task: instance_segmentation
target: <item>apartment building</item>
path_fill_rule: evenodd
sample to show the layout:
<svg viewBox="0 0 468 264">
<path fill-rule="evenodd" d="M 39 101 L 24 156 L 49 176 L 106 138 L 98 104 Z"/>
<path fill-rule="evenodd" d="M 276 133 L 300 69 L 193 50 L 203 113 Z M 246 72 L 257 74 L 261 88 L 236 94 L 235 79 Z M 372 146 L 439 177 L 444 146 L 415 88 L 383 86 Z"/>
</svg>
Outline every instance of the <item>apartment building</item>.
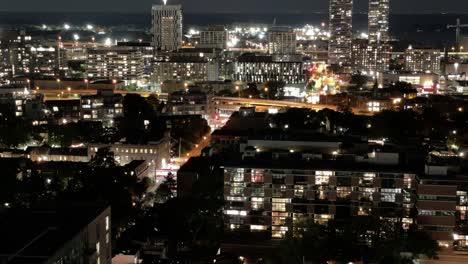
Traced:
<svg viewBox="0 0 468 264">
<path fill-rule="evenodd" d="M 140 145 L 118 143 L 112 144 L 88 144 L 88 154 L 90 159 L 94 156 L 99 149 L 108 147 L 114 153 L 116 161 L 122 166 L 126 165 L 135 160 L 142 160 L 147 162 L 148 166 L 148 177 L 154 177 L 157 169 L 162 167 L 169 162 L 170 156 L 170 139 L 168 135 L 164 135 L 166 136 L 155 142 L 148 142 L 148 144 Z"/>
<path fill-rule="evenodd" d="M 225 218 L 225 228 L 227 232 L 240 232 L 261 233 L 272 238 L 283 238 L 287 231 L 292 229 L 295 224 L 311 219 L 318 223 L 325 223 L 329 220 L 359 215 L 376 215 L 396 221 L 401 221 L 404 229 L 414 222 L 410 214 L 414 207 L 417 176 L 415 172 L 402 166 L 365 163 L 348 162 L 337 160 L 316 160 L 316 155 L 304 153 L 276 152 L 258 154 L 254 149 L 252 152 L 246 151 L 243 159 L 229 160 L 224 163 L 224 196 L 226 203 L 224 210 Z"/>
</svg>

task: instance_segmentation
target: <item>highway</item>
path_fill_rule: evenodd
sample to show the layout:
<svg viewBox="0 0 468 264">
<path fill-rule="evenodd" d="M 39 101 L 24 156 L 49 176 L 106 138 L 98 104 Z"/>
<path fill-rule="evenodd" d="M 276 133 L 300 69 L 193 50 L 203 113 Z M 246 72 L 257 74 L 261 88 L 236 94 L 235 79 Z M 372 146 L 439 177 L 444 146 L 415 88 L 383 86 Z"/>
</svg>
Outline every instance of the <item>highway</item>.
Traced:
<svg viewBox="0 0 468 264">
<path fill-rule="evenodd" d="M 259 99 L 231 97 L 213 97 L 212 101 L 215 107 L 227 109 L 237 109 L 242 106 L 253 106 L 257 107 L 259 111 L 267 111 L 272 108 L 278 109 L 287 108 L 305 108 L 318 111 L 324 109 L 337 110 L 336 105 L 318 104 L 312 104 L 300 102 L 284 101 Z M 45 95 L 45 101 L 52 100 L 78 100 L 80 95 L 92 95 L 97 93 L 97 90 L 93 89 L 73 90 L 50 90 L 43 89 L 39 90 L 34 90 L 33 93 L 40 93 Z M 138 94 L 144 97 L 147 97 L 151 95 L 158 95 L 159 98 L 167 100 L 168 95 L 165 93 L 158 94 L 151 92 L 123 91 L 121 90 L 114 90 L 115 93 L 124 95 L 129 94 Z M 371 115 L 371 113 L 363 112 L 359 109 L 352 109 L 354 114 L 363 115 Z"/>
<path fill-rule="evenodd" d="M 234 105 L 253 106 L 266 107 L 289 108 L 306 108 L 316 110 L 321 110 L 327 108 L 332 110 L 336 110 L 336 106 L 331 105 L 315 104 L 304 103 L 300 102 L 282 101 L 275 100 L 253 99 L 246 98 L 224 97 L 215 97 L 212 99 L 215 104 L 225 104 Z"/>
<path fill-rule="evenodd" d="M 44 100 L 62 100 L 79 99 L 78 97 L 81 95 L 92 95 L 97 94 L 97 89 L 82 89 L 78 90 L 72 89 L 73 90 L 61 89 L 41 89 L 39 90 L 33 90 L 33 93 L 38 94 L 44 94 L 45 98 Z M 125 95 L 130 94 L 138 94 L 144 97 L 147 97 L 151 95 L 157 95 L 167 99 L 167 94 L 163 93 L 164 94 L 158 94 L 151 92 L 126 91 L 118 90 L 114 90 L 114 93 L 119 94 Z"/>
</svg>

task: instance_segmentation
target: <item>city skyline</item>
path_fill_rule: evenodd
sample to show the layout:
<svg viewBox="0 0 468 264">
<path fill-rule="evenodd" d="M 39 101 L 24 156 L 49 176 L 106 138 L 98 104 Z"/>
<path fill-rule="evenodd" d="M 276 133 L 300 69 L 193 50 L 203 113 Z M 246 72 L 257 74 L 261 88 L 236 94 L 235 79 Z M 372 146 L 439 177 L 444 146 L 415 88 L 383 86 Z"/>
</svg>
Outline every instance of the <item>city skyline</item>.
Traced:
<svg viewBox="0 0 468 264">
<path fill-rule="evenodd" d="M 169 0 L 167 4 L 183 4 L 185 12 L 203 13 L 201 12 L 225 13 L 230 12 L 234 13 L 238 12 L 259 13 L 302 13 L 325 12 L 328 10 L 328 0 L 321 0 L 312 2 L 304 0 L 276 1 L 258 0 L 253 2 L 245 0 L 241 0 L 234 2 L 214 0 L 202 0 L 198 1 L 180 0 Z M 80 12 L 147 12 L 148 8 L 154 4 L 162 4 L 164 1 L 146 0 L 138 1 L 138 3 L 123 1 L 124 0 L 113 1 L 110 7 L 111 1 L 102 1 L 96 2 L 89 0 L 85 0 L 78 2 L 66 2 L 55 0 L 44 0 L 39 3 L 35 1 L 27 0 L 20 0 L 13 2 L 0 3 L 0 12 L 16 12 L 20 11 L 35 12 L 57 12 L 61 11 Z M 468 2 L 461 0 L 433 1 L 421 0 L 406 1 L 399 0 L 394 0 L 391 4 L 391 13 L 440 13 L 444 12 L 451 13 L 468 13 Z M 354 6 L 355 12 L 367 12 L 368 8 L 368 0 L 356 0 Z M 261 8 L 268 4 L 269 10 Z"/>
</svg>

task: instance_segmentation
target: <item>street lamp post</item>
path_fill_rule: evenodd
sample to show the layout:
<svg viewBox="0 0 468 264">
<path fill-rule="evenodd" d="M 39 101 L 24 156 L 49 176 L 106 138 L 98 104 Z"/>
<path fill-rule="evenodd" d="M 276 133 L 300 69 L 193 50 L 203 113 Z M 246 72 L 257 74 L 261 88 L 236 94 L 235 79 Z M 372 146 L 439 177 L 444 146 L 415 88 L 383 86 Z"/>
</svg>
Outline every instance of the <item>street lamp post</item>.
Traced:
<svg viewBox="0 0 468 264">
<path fill-rule="evenodd" d="M 235 88 L 238 93 L 238 97 L 240 98 L 241 97 L 240 94 L 240 88 L 241 87 L 237 86 Z"/>
<path fill-rule="evenodd" d="M 269 95 L 269 91 L 268 87 L 265 87 L 264 90 L 266 94 L 268 100 L 269 98 L 270 100 Z"/>
<path fill-rule="evenodd" d="M 114 79 L 112 81 L 114 88 L 115 91 L 116 89 L 117 84 L 116 86 L 117 82 L 117 81 L 118 80 Z"/>
<path fill-rule="evenodd" d="M 89 80 L 88 79 L 84 79 L 84 81 L 86 85 L 86 89 L 89 89 Z"/>
<path fill-rule="evenodd" d="M 61 81 L 58 77 L 56 80 L 57 82 L 58 88 L 60 91 L 61 87 Z"/>
</svg>

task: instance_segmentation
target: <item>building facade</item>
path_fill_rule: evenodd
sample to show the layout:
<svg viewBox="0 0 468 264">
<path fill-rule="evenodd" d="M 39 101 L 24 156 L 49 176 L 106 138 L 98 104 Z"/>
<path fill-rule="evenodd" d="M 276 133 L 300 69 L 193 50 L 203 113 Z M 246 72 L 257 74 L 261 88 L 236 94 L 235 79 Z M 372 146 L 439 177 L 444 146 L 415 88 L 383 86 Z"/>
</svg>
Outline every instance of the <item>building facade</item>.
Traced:
<svg viewBox="0 0 468 264">
<path fill-rule="evenodd" d="M 154 77 L 157 82 L 162 83 L 169 80 L 176 81 L 207 81 L 217 79 L 218 74 L 217 73 L 217 63 L 214 61 L 209 61 L 202 57 L 174 57 L 169 59 L 155 62 L 153 71 Z"/>
<path fill-rule="evenodd" d="M 368 41 L 364 40 L 357 40 L 353 41 L 351 62 L 353 69 L 361 71 L 372 72 L 376 73 L 378 71 L 388 71 L 390 62 L 390 46 L 386 44 L 369 43 Z"/>
<path fill-rule="evenodd" d="M 225 49 L 227 48 L 228 37 L 228 33 L 225 27 L 223 26 L 219 26 L 215 27 L 213 26 L 207 28 L 200 31 L 200 41 L 198 47 L 204 48 Z"/>
<path fill-rule="evenodd" d="M 281 60 L 274 56 L 256 55 L 248 54 L 238 58 L 234 66 L 234 70 L 233 79 L 237 81 L 261 83 L 269 81 L 283 81 L 287 84 L 293 84 L 304 83 L 303 62 L 299 60 Z"/>
<path fill-rule="evenodd" d="M 368 27 L 369 43 L 386 43 L 389 39 L 389 33 L 388 35 L 389 27 L 390 1 L 390 0 L 369 0 L 368 23 Z"/>
<path fill-rule="evenodd" d="M 341 64 L 346 65 L 350 63 L 351 59 L 352 31 L 353 0 L 330 0 L 330 20 L 329 25 L 330 29 L 329 50 L 329 62 L 332 64 Z"/>
<path fill-rule="evenodd" d="M 267 34 L 268 42 L 268 50 L 269 54 L 296 54 L 297 39 L 296 34 L 291 28 L 285 27 L 273 27 L 269 29 Z"/>
<path fill-rule="evenodd" d="M 183 31 L 183 26 L 182 5 L 153 5 L 152 10 L 153 44 L 156 51 L 160 50 L 165 51 L 173 51 L 177 50 L 181 47 L 182 43 Z"/>
<path fill-rule="evenodd" d="M 116 161 L 122 166 L 126 165 L 135 160 L 143 160 L 147 162 L 148 166 L 148 176 L 153 178 L 156 174 L 156 170 L 165 166 L 165 164 L 169 162 L 170 156 L 170 140 L 167 136 L 156 142 L 150 142 L 145 145 L 119 144 L 88 144 L 88 151 L 89 159 L 91 159 L 100 148 L 109 147 L 112 152 L 114 152 Z"/>
<path fill-rule="evenodd" d="M 86 76 L 90 79 L 124 80 L 132 83 L 136 82 L 142 78 L 144 73 L 144 61 L 142 52 L 138 49 L 132 47 L 117 46 L 113 47 L 100 47 L 88 49 Z"/>
<path fill-rule="evenodd" d="M 90 121 L 101 121 L 104 126 L 110 127 L 114 126 L 114 119 L 118 117 L 123 115 L 123 96 L 120 94 L 114 94 L 112 90 L 106 91 L 102 90 L 96 95 L 83 95 L 81 98 L 81 111 L 80 115 L 83 120 Z"/>
<path fill-rule="evenodd" d="M 211 102 L 211 97 L 207 93 L 203 92 L 197 87 L 197 89 L 193 88 L 188 88 L 187 90 L 174 92 L 169 95 L 168 102 L 169 110 L 172 115 L 200 115 L 208 120 L 210 115 L 212 112 Z"/>
<path fill-rule="evenodd" d="M 440 73 L 441 64 L 440 51 L 436 49 L 416 49 L 411 46 L 405 51 L 405 70 L 409 71 L 418 72 L 431 72 L 436 74 Z"/>
<path fill-rule="evenodd" d="M 227 232 L 239 232 L 262 233 L 262 237 L 281 238 L 297 224 L 301 223 L 308 219 L 312 219 L 317 223 L 323 224 L 332 219 L 338 219 L 344 217 L 363 215 L 376 215 L 393 220 L 401 220 L 404 229 L 414 222 L 410 215 L 414 204 L 414 191 L 416 187 L 416 174 L 392 168 L 355 168 L 331 165 L 314 167 L 311 163 L 305 167 L 288 165 L 297 162 L 274 161 L 265 167 L 265 161 L 241 162 L 237 164 L 226 164 L 224 168 L 225 228 Z M 276 162 L 283 166 L 271 165 Z"/>
<path fill-rule="evenodd" d="M 86 76 L 91 79 L 109 79 L 122 80 L 134 83 L 141 79 L 143 75 L 144 66 L 143 59 L 143 55 L 140 50 L 130 47 L 124 47 L 118 46 L 116 47 L 105 47 L 93 48 L 88 50 L 88 58 L 86 72 Z"/>
</svg>

